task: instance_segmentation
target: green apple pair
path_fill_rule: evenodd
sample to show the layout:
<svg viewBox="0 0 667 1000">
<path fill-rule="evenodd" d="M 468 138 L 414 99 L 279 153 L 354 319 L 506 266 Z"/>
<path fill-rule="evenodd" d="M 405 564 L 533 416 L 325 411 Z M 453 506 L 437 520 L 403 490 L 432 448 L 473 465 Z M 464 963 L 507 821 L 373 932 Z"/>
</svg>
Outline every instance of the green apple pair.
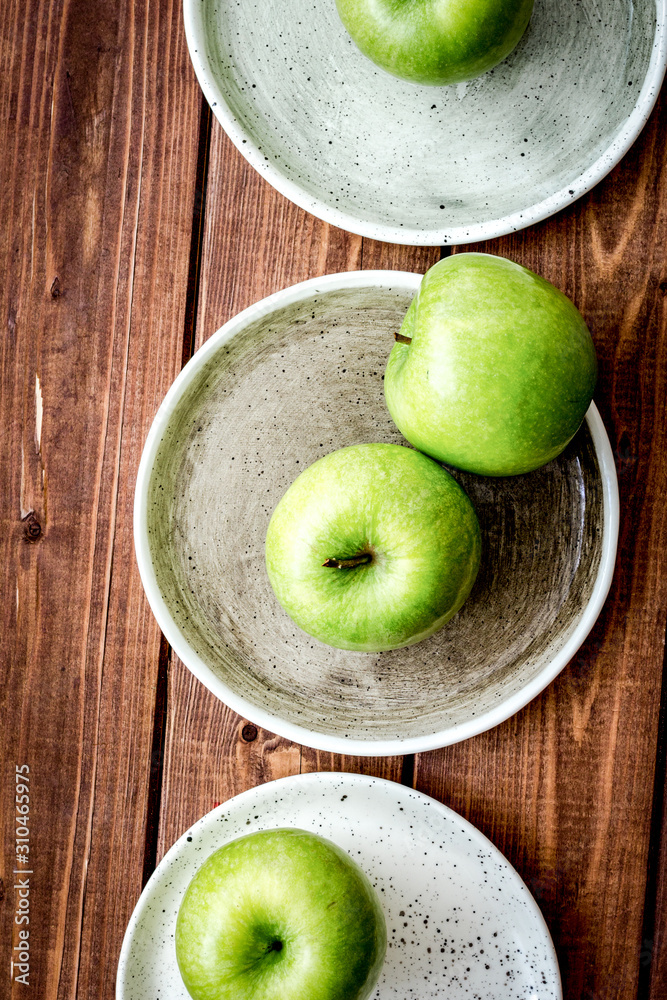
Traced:
<svg viewBox="0 0 667 1000">
<path fill-rule="evenodd" d="M 548 282 L 507 259 L 469 252 L 450 256 L 429 269 L 407 313 L 387 365 L 384 384 L 387 407 L 399 430 L 418 451 L 391 444 L 361 444 L 330 453 L 306 469 L 285 493 L 272 516 L 265 541 L 268 577 L 280 604 L 304 632 L 334 647 L 370 653 L 399 648 L 429 637 L 457 613 L 470 592 L 479 567 L 481 550 L 479 523 L 467 495 L 435 460 L 484 476 L 506 476 L 530 472 L 555 458 L 577 432 L 591 401 L 597 370 L 594 346 L 586 324 L 570 300 Z"/>
</svg>

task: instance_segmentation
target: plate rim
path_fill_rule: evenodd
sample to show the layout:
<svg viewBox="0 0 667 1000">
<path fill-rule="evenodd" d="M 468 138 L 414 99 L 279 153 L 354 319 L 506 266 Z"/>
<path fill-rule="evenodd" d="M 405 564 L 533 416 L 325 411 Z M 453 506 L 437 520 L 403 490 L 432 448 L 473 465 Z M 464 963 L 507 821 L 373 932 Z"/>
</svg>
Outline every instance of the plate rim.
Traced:
<svg viewBox="0 0 667 1000">
<path fill-rule="evenodd" d="M 477 827 L 455 810 L 426 793 L 407 785 L 381 777 L 354 772 L 316 771 L 285 776 L 253 786 L 219 804 L 192 823 L 165 853 L 143 888 L 127 924 L 118 959 L 115 996 L 117 1000 L 128 1000 L 123 985 L 123 973 L 129 962 L 133 938 L 140 920 L 160 879 L 183 850 L 188 850 L 188 839 L 197 826 L 213 822 L 229 808 L 230 804 L 254 797 L 273 796 L 273 790 L 296 784 L 345 784 L 366 786 L 370 794 L 373 785 L 389 786 L 398 797 L 415 797 L 426 802 L 444 817 L 459 822 L 470 838 L 497 858 L 511 878 L 515 880 L 526 893 L 530 910 L 541 932 L 555 971 L 558 993 L 553 1000 L 563 1000 L 562 983 L 558 958 L 549 927 L 535 898 L 517 870 L 494 843 Z"/>
<path fill-rule="evenodd" d="M 373 223 L 342 211 L 306 191 L 304 187 L 284 174 L 256 145 L 250 133 L 242 128 L 232 111 L 205 55 L 204 3 L 200 0 L 183 0 L 183 15 L 187 45 L 196 76 L 209 106 L 228 137 L 251 166 L 282 195 L 301 208 L 328 223 L 360 236 L 401 245 L 430 246 L 453 246 L 491 239 L 519 231 L 551 216 L 583 196 L 611 172 L 629 150 L 644 127 L 656 103 L 667 68 L 667 0 L 655 0 L 656 22 L 651 54 L 643 83 L 632 111 L 610 144 L 594 162 L 574 180 L 535 204 L 501 217 L 463 226 L 423 230 Z"/>
<path fill-rule="evenodd" d="M 417 290 L 424 275 L 411 272 L 383 270 L 338 272 L 300 282 L 258 301 L 230 319 L 200 347 L 174 380 L 156 414 L 144 444 L 135 486 L 133 527 L 135 554 L 143 588 L 152 611 L 165 637 L 181 660 L 208 689 L 236 713 L 264 729 L 297 743 L 323 751 L 361 756 L 389 756 L 423 752 L 451 745 L 489 730 L 516 714 L 550 684 L 572 658 L 585 640 L 599 615 L 610 588 L 614 571 L 620 520 L 618 484 L 612 448 L 597 407 L 593 401 L 585 417 L 592 439 L 600 472 L 603 501 L 602 553 L 592 593 L 572 634 L 558 654 L 525 686 L 481 715 L 434 733 L 400 739 L 360 739 L 324 734 L 281 718 L 233 691 L 204 661 L 181 632 L 160 592 L 151 557 L 147 526 L 149 484 L 154 461 L 166 427 L 181 397 L 200 370 L 217 350 L 248 325 L 278 308 L 283 308 L 319 292 L 364 287 Z"/>
</svg>

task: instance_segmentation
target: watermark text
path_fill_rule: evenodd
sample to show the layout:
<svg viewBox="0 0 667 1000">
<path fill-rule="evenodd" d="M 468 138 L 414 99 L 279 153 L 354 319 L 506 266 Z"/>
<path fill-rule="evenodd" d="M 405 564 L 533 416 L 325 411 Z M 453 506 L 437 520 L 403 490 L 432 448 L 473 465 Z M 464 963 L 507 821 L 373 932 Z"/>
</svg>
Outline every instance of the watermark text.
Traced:
<svg viewBox="0 0 667 1000">
<path fill-rule="evenodd" d="M 31 877 L 33 873 L 31 854 L 30 825 L 31 816 L 30 769 L 26 763 L 15 767 L 15 786 L 14 790 L 15 804 L 15 854 L 13 867 L 15 902 L 14 924 L 15 930 L 13 941 L 11 964 L 11 979 L 26 985 L 30 985 L 30 961 Z"/>
</svg>

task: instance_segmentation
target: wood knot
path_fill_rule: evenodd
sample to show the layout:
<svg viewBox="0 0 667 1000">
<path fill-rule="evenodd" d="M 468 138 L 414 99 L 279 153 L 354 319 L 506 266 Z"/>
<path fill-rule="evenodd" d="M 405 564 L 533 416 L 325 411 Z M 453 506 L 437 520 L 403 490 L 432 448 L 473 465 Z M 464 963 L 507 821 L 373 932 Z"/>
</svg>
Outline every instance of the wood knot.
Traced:
<svg viewBox="0 0 667 1000">
<path fill-rule="evenodd" d="M 24 537 L 29 542 L 35 542 L 41 537 L 42 529 L 39 521 L 32 510 L 23 518 L 24 528 Z"/>
<path fill-rule="evenodd" d="M 53 281 L 50 289 L 51 295 L 53 299 L 57 299 L 62 294 L 61 290 L 58 276 L 56 276 Z"/>
<path fill-rule="evenodd" d="M 249 723 L 244 725 L 241 732 L 241 736 L 245 742 L 252 742 L 257 738 L 258 732 L 257 727 Z"/>
<path fill-rule="evenodd" d="M 664 295 L 667 295 L 667 281 L 661 281 L 659 284 L 659 288 L 660 292 Z"/>
</svg>

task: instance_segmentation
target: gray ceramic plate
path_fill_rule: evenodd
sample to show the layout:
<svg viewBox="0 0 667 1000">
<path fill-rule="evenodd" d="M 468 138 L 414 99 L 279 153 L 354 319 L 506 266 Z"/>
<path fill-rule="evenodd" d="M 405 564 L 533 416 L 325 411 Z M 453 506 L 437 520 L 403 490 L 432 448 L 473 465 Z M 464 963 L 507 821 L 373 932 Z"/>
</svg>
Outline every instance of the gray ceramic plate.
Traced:
<svg viewBox="0 0 667 1000">
<path fill-rule="evenodd" d="M 202 89 L 220 123 L 249 162 L 285 196 L 326 221 L 358 234 L 397 243 L 432 245 L 466 243 L 502 235 L 549 216 L 591 188 L 620 160 L 643 127 L 661 86 L 667 59 L 665 24 L 667 0 L 536 0 L 531 22 L 517 49 L 505 62 L 478 79 L 451 87 L 423 87 L 400 81 L 377 68 L 356 49 L 339 20 L 334 0 L 303 4 L 300 0 L 184 0 L 184 17 L 190 53 Z"/>
<path fill-rule="evenodd" d="M 287 487 L 305 467 L 327 452 L 349 444 L 374 441 L 404 443 L 384 404 L 382 376 L 394 336 L 422 275 L 388 271 L 342 273 L 308 281 L 267 298 L 231 320 L 200 349 L 174 383 L 156 417 L 140 464 L 135 501 L 135 544 L 142 581 L 156 617 L 177 654 L 209 688 L 238 713 L 287 738 L 329 751 L 368 755 L 415 752 L 455 742 L 491 727 L 517 711 L 549 683 L 575 653 L 598 615 L 611 581 L 618 529 L 618 495 L 613 456 L 597 411 L 593 405 L 579 434 L 558 459 L 533 474 L 502 480 L 453 472 L 474 502 L 482 527 L 483 565 L 470 597 L 459 614 L 434 637 L 405 649 L 374 655 L 335 650 L 301 633 L 275 600 L 264 566 L 264 541 L 270 515 Z"/>
<path fill-rule="evenodd" d="M 120 955 L 116 1000 L 189 1000 L 175 961 L 173 938 L 176 916 L 187 885 L 202 862 L 222 844 L 247 833 L 284 826 L 311 830 L 334 841 L 358 862 L 377 888 L 386 919 L 390 946 L 373 1000 L 431 1000 L 436 997 L 463 1000 L 479 997 L 512 1000 L 559 1000 L 562 996 L 556 954 L 543 917 L 523 881 L 492 843 L 462 817 L 430 797 L 398 784 L 361 775 L 320 773 L 283 778 L 242 793 L 201 818 L 169 851 L 146 886 L 130 921 Z"/>
</svg>

